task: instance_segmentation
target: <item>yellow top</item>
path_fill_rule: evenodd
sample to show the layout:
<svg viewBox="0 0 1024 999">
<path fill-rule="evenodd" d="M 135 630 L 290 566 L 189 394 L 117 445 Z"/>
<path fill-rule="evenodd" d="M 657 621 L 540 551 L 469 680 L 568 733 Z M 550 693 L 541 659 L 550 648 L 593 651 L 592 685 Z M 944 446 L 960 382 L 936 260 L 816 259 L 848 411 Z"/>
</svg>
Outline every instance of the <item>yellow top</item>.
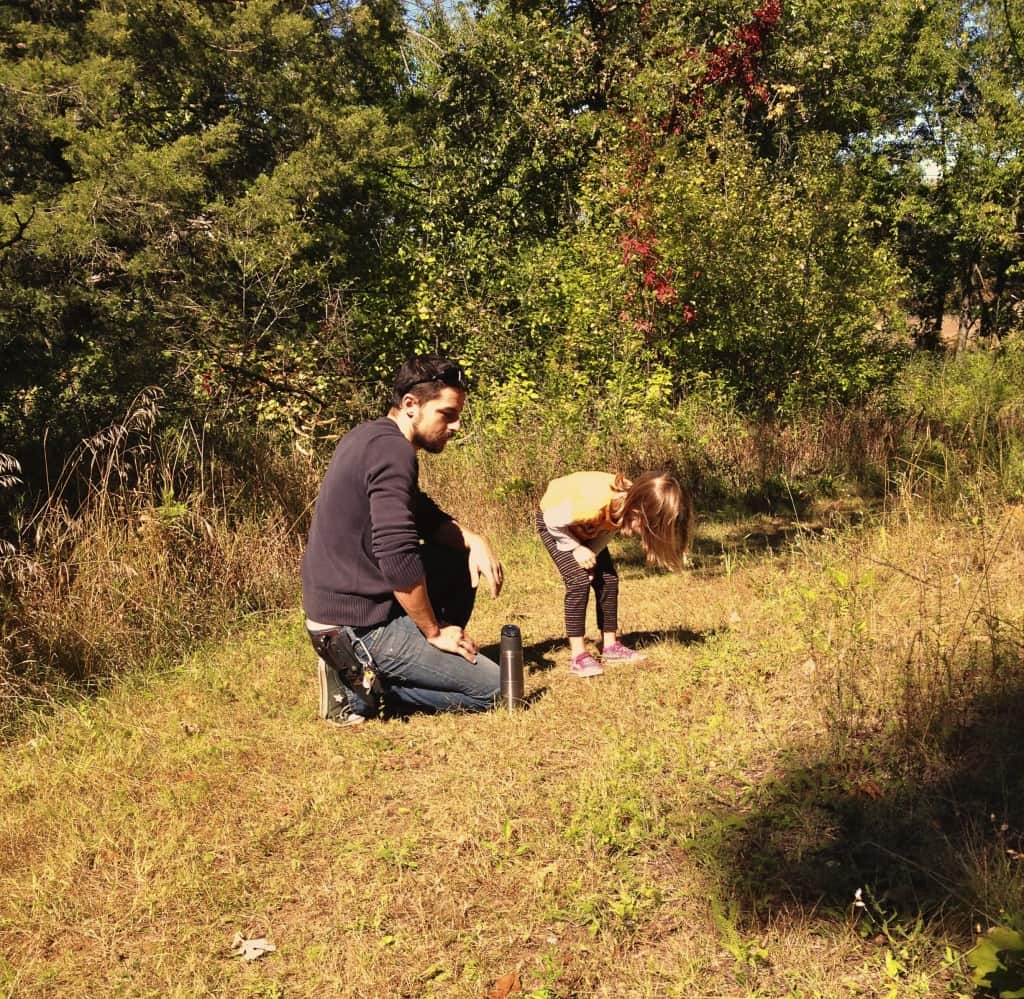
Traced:
<svg viewBox="0 0 1024 999">
<path fill-rule="evenodd" d="M 623 494 L 614 489 L 616 476 L 610 473 L 595 471 L 582 471 L 552 480 L 540 502 L 540 507 L 545 524 L 556 540 L 560 550 L 572 550 L 582 543 L 597 551 L 605 547 L 610 536 L 622 526 L 611 519 L 610 508 L 611 501 Z"/>
</svg>

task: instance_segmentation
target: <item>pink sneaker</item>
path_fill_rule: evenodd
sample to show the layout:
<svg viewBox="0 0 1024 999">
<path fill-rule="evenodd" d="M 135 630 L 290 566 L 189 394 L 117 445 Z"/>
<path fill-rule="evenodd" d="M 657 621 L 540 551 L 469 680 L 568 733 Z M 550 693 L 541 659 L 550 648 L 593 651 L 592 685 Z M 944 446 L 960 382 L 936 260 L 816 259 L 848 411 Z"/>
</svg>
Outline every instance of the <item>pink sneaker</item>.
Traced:
<svg viewBox="0 0 1024 999">
<path fill-rule="evenodd" d="M 611 645 L 607 646 L 603 649 L 602 658 L 606 662 L 625 662 L 638 663 L 647 660 L 647 654 L 629 648 L 618 640 Z"/>
<path fill-rule="evenodd" d="M 571 675 L 583 678 L 588 678 L 597 676 L 603 674 L 603 669 L 591 653 L 585 652 L 571 659 L 570 671 Z"/>
</svg>

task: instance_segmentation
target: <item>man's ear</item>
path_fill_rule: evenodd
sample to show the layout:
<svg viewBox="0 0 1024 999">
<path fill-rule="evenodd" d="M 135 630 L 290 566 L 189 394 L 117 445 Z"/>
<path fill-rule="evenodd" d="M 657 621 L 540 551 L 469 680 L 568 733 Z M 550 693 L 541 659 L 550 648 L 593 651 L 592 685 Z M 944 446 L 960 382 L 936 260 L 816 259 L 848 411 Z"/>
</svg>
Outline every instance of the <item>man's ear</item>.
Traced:
<svg viewBox="0 0 1024 999">
<path fill-rule="evenodd" d="M 402 397 L 400 409 L 405 412 L 411 415 L 411 409 L 419 405 L 418 399 L 411 393 L 407 393 Z"/>
</svg>

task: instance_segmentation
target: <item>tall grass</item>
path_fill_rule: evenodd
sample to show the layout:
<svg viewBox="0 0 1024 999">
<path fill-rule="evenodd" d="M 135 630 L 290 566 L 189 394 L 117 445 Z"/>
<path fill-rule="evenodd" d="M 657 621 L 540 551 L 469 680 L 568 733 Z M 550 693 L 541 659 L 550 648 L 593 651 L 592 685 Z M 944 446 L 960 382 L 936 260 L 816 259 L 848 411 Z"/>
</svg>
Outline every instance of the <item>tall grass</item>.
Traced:
<svg viewBox="0 0 1024 999">
<path fill-rule="evenodd" d="M 877 858 L 878 890 L 915 885 L 922 899 L 952 889 L 989 923 L 1024 923 L 1019 870 L 1009 861 L 1024 851 L 1024 791 L 1020 719 L 1024 704 L 1024 620 L 1018 595 L 1024 566 L 1024 519 L 1016 507 L 999 504 L 974 505 L 970 514 L 956 518 L 913 495 L 891 498 L 889 515 L 872 530 L 809 543 L 791 613 L 812 653 L 807 665 L 816 680 L 815 698 L 823 719 L 827 767 L 855 791 L 845 819 L 867 852 L 883 843 L 889 856 Z"/>
<path fill-rule="evenodd" d="M 850 410 L 834 407 L 806 413 L 795 419 L 764 422 L 742 415 L 728 397 L 713 390 L 693 392 L 670 409 L 626 410 L 605 406 L 593 409 L 528 399 L 515 409 L 514 421 L 499 408 L 482 404 L 473 415 L 469 430 L 439 457 L 423 462 L 423 477 L 435 499 L 490 529 L 525 529 L 531 521 L 531 511 L 551 479 L 581 469 L 621 470 L 629 474 L 656 468 L 669 468 L 696 492 L 700 509 L 794 514 L 816 499 L 835 499 L 842 496 L 880 497 L 906 421 L 879 399 Z"/>
<path fill-rule="evenodd" d="M 941 493 L 954 502 L 960 494 L 985 491 L 1016 501 L 1024 497 L 1024 343 L 1014 339 L 1002 351 L 967 354 L 954 359 L 920 357 L 909 367 L 896 389 L 896 403 L 907 419 L 902 450 L 908 475 L 934 497 Z"/>
<path fill-rule="evenodd" d="M 213 445 L 189 423 L 175 434 L 156 432 L 160 393 L 152 391 L 139 396 L 123 420 L 83 442 L 42 501 L 17 524 L 18 543 L 0 557 L 0 601 L 4 610 L 0 631 L 0 725 L 10 724 L 25 706 L 58 698 L 72 689 L 88 689 L 114 675 L 147 666 L 158 668 L 172 663 L 207 638 L 225 633 L 247 615 L 294 606 L 298 592 L 297 568 L 315 476 L 307 460 L 250 452 L 250 467 L 243 476 L 236 462 L 222 461 Z"/>
<path fill-rule="evenodd" d="M 424 479 L 435 495 L 454 510 L 471 510 L 476 521 L 492 528 L 525 528 L 530 522 L 530 510 L 553 477 L 584 468 L 618 469 L 630 473 L 657 467 L 671 468 L 694 489 L 703 511 L 801 513 L 811 504 L 844 498 L 879 499 L 885 496 L 919 495 L 949 511 L 983 495 L 1013 501 L 1024 497 L 1024 346 L 1013 341 L 1001 352 L 975 353 L 952 359 L 919 355 L 892 389 L 853 406 L 831 405 L 768 421 L 743 414 L 726 392 L 712 383 L 698 385 L 674 405 L 635 406 L 628 401 L 587 402 L 498 396 L 470 403 L 468 430 L 438 458 L 423 462 Z"/>
</svg>

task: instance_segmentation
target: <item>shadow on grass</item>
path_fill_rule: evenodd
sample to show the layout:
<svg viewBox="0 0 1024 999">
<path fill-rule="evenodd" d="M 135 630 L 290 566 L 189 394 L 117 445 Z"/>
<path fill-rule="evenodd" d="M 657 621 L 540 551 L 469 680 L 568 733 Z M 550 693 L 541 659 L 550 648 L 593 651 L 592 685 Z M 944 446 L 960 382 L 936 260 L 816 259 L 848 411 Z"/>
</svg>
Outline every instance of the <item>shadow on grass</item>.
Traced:
<svg viewBox="0 0 1024 999">
<path fill-rule="evenodd" d="M 823 525 L 774 520 L 776 521 L 762 521 L 749 527 L 741 527 L 727 534 L 718 549 L 723 552 L 745 551 L 759 553 L 778 553 L 799 538 L 821 535 L 825 529 Z"/>
<path fill-rule="evenodd" d="M 404 724 L 409 722 L 414 716 L 425 715 L 436 715 L 444 712 L 430 708 L 410 706 L 393 698 L 386 698 L 383 718 L 384 722 Z M 526 693 L 518 710 L 529 710 L 550 692 L 550 687 L 542 686 Z M 501 712 L 509 709 L 500 701 L 493 710 Z M 468 716 L 476 712 L 462 712 Z"/>
<path fill-rule="evenodd" d="M 524 699 L 523 710 L 529 710 L 535 704 L 546 696 L 550 692 L 550 688 L 546 686 L 542 686 L 527 693 Z"/>
<path fill-rule="evenodd" d="M 1024 712 L 1024 687 L 976 698 L 957 723 L 947 723 L 942 733 L 890 738 L 888 745 L 848 747 L 845 760 L 816 758 L 812 751 L 793 749 L 794 764 L 777 779 L 754 790 L 751 801 L 717 810 L 692 845 L 742 900 L 752 915 L 766 919 L 782 910 L 801 916 L 824 908 L 852 920 L 878 918 L 878 912 L 912 923 L 919 914 L 942 916 L 943 924 L 969 941 L 973 924 L 993 925 L 1010 915 L 1024 916 L 1024 741 L 1020 733 Z M 875 915 L 855 903 L 858 888 L 875 908 Z"/>
<path fill-rule="evenodd" d="M 703 631 L 696 631 L 686 628 L 639 631 L 625 633 L 620 636 L 621 641 L 626 645 L 637 648 L 642 648 L 658 642 L 667 641 L 686 646 L 704 643 L 725 629 L 721 628 L 708 629 Z"/>
<path fill-rule="evenodd" d="M 625 644 L 639 648 L 663 641 L 670 641 L 685 646 L 706 642 L 721 629 L 710 629 L 706 631 L 696 631 L 685 628 L 652 630 L 623 633 L 620 637 Z M 533 673 L 546 671 L 556 667 L 558 663 L 551 653 L 563 653 L 567 658 L 568 652 L 568 640 L 564 637 L 554 637 L 524 646 L 524 661 L 529 672 Z"/>
</svg>

